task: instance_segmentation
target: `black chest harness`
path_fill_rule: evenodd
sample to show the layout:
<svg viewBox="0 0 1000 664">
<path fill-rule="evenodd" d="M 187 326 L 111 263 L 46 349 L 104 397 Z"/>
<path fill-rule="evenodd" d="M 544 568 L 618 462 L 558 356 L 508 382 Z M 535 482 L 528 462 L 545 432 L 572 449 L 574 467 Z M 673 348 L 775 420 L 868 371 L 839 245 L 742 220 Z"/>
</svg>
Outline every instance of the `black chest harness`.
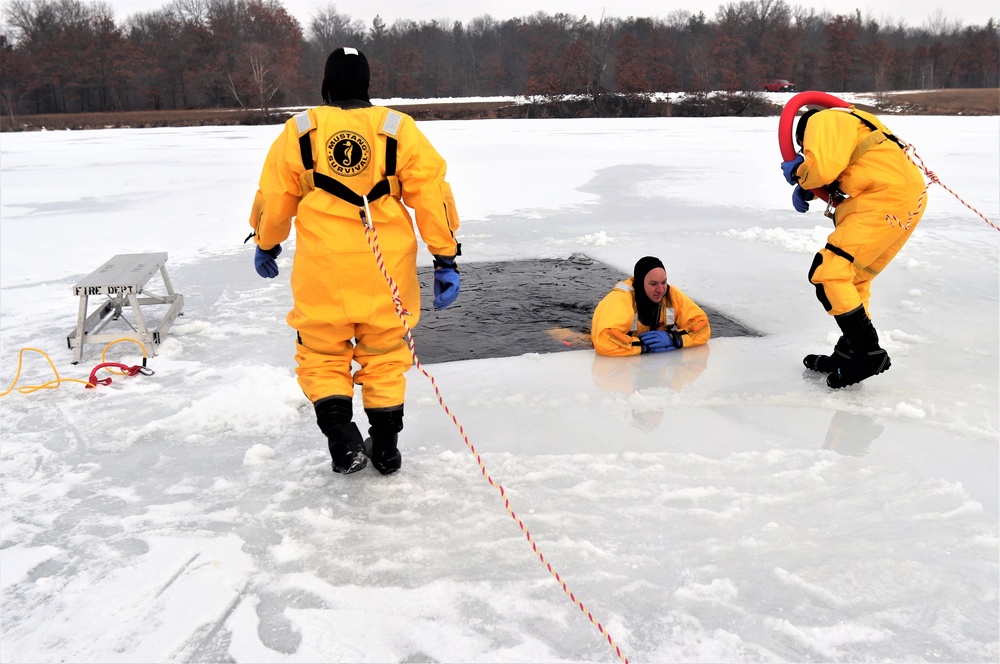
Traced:
<svg viewBox="0 0 1000 664">
<path fill-rule="evenodd" d="M 860 149 L 862 154 L 875 144 L 881 143 L 885 140 L 889 140 L 896 144 L 901 149 L 905 150 L 907 145 L 892 133 L 888 129 L 885 125 L 880 123 L 877 125 L 859 114 L 851 111 L 850 114 L 861 122 L 871 131 L 874 136 L 870 135 L 861 141 L 851 161 L 854 161 L 861 155 L 856 153 Z M 865 145 L 866 140 L 870 142 L 870 145 Z"/>
<path fill-rule="evenodd" d="M 403 117 L 390 109 L 378 134 L 386 137 L 385 168 L 385 178 L 376 183 L 365 196 L 360 195 L 339 180 L 315 171 L 315 164 L 312 151 L 311 136 L 316 129 L 307 112 L 303 111 L 295 116 L 299 139 L 300 152 L 303 165 L 310 176 L 312 186 L 336 197 L 357 207 L 361 218 L 366 226 L 370 223 L 367 217 L 366 204 L 387 195 L 401 200 L 401 183 L 396 175 L 398 142 L 394 135 Z M 457 269 L 453 257 L 448 257 L 447 263 L 441 261 L 439 256 L 435 256 L 434 266 Z M 456 256 L 461 254 L 461 244 L 457 243 Z"/>
<path fill-rule="evenodd" d="M 375 184 L 365 197 L 360 195 L 339 180 L 314 170 L 315 164 L 312 151 L 311 136 L 316 129 L 306 111 L 295 117 L 300 132 L 299 143 L 302 162 L 306 170 L 312 173 L 312 181 L 314 186 L 359 208 L 364 208 L 366 198 L 369 203 L 388 194 L 398 199 L 401 197 L 401 188 L 399 180 L 396 175 L 397 139 L 386 132 L 385 178 Z M 386 123 L 388 125 L 390 117 L 394 115 L 391 111 Z"/>
<path fill-rule="evenodd" d="M 907 144 L 891 133 L 885 125 L 880 122 L 875 123 L 855 112 L 849 110 L 849 114 L 857 119 L 871 131 L 857 145 L 850 158 L 848 165 L 852 164 L 873 147 L 888 140 L 895 144 L 905 152 Z M 827 186 L 829 194 L 828 206 L 825 213 L 827 217 L 834 219 L 833 209 L 848 197 L 840 188 L 840 183 L 839 179 Z"/>
</svg>

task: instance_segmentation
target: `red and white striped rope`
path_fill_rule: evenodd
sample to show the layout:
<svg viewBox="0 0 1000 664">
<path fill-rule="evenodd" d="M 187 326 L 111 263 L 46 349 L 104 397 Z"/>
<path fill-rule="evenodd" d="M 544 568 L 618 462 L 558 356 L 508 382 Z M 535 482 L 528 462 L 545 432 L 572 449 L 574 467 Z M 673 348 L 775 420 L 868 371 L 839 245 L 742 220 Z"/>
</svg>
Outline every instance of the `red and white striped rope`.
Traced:
<svg viewBox="0 0 1000 664">
<path fill-rule="evenodd" d="M 943 183 L 934 172 L 930 171 L 923 160 L 916 151 L 912 144 L 906 146 L 905 152 L 912 162 L 929 178 L 931 182 L 939 185 L 954 196 L 958 201 L 977 215 L 996 230 L 1000 231 L 999 227 L 988 219 L 984 214 L 961 198 L 957 193 Z"/>
<path fill-rule="evenodd" d="M 902 229 L 909 230 L 912 224 L 912 219 L 920 214 L 927 196 L 928 187 L 925 187 L 918 199 L 917 208 L 915 211 L 907 213 L 907 219 L 905 224 L 901 221 L 895 215 L 887 214 L 886 219 L 892 224 L 896 224 Z"/>
<path fill-rule="evenodd" d="M 379 269 L 389 286 L 398 316 L 406 331 L 406 340 L 413 359 L 413 363 L 421 373 L 429 379 L 439 403 L 458 430 L 465 444 L 475 457 L 482 474 L 489 484 L 498 490 L 504 502 L 505 509 L 521 530 L 538 558 L 560 585 L 563 591 L 605 638 L 623 664 L 630 662 L 611 635 L 570 589 L 567 584 L 547 560 L 538 547 L 524 523 L 513 510 L 504 487 L 495 481 L 487 470 L 481 456 L 471 441 L 455 415 L 446 404 L 434 377 L 421 364 L 416 352 L 411 328 L 405 317 L 410 314 L 403 307 L 397 285 L 386 269 L 369 209 L 367 197 L 365 197 L 364 218 L 366 239 L 376 259 Z"/>
</svg>

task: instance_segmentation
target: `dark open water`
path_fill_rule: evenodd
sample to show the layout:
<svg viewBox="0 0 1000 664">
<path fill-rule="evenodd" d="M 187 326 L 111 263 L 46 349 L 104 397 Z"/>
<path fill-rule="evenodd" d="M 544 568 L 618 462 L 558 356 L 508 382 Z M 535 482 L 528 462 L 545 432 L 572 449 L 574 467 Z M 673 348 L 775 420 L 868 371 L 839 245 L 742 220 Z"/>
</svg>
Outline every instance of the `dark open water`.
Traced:
<svg viewBox="0 0 1000 664">
<path fill-rule="evenodd" d="M 548 353 L 591 348 L 589 332 L 594 309 L 603 297 L 620 281 L 631 276 L 582 254 L 573 254 L 569 259 L 549 259 L 488 263 L 460 263 L 461 291 L 458 300 L 445 310 L 435 311 L 431 305 L 433 294 L 433 270 L 428 267 L 417 272 L 422 291 L 422 311 L 420 323 L 413 333 L 417 354 L 422 363 L 431 363 L 516 356 L 528 353 Z M 709 316 L 713 337 L 760 336 L 757 332 L 698 301 L 697 293 L 686 292 Z"/>
</svg>

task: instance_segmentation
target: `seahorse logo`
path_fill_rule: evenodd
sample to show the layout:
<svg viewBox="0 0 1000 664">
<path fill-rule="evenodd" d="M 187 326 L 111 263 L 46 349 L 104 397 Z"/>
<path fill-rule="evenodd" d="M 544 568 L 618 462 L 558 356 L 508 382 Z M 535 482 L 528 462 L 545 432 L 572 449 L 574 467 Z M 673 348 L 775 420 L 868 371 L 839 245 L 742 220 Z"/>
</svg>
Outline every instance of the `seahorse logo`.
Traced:
<svg viewBox="0 0 1000 664">
<path fill-rule="evenodd" d="M 370 161 L 371 153 L 370 146 L 364 137 L 354 132 L 340 131 L 330 137 L 326 143 L 328 161 L 333 172 L 344 177 L 352 177 L 358 175 L 367 169 Z"/>
</svg>

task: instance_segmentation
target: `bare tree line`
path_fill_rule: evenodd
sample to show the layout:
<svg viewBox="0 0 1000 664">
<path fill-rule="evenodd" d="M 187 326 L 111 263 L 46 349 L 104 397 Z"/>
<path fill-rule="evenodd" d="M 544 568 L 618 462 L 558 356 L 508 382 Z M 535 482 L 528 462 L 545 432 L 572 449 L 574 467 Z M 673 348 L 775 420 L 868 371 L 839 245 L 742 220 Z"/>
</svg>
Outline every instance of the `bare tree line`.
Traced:
<svg viewBox="0 0 1000 664">
<path fill-rule="evenodd" d="M 8 0 L 2 4 L 0 95 L 6 114 L 166 109 L 243 108 L 266 109 L 281 105 L 318 104 L 325 56 L 338 45 L 358 45 L 372 64 L 372 95 L 381 98 L 410 98 L 670 92 L 755 91 L 769 78 L 788 78 L 801 89 L 837 91 L 875 91 L 1000 86 L 1000 31 L 994 18 L 982 26 L 964 26 L 935 17 L 918 29 L 853 13 L 833 15 L 788 4 L 782 0 L 743 0 L 720 5 L 714 15 L 677 11 L 664 18 L 590 18 L 540 12 L 503 21 L 484 14 L 464 24 L 399 20 L 389 26 L 377 15 L 369 26 L 329 6 L 318 10 L 304 30 L 278 0 L 174 0 L 159 10 L 136 14 L 118 24 L 108 3 L 73 0 Z"/>
</svg>

